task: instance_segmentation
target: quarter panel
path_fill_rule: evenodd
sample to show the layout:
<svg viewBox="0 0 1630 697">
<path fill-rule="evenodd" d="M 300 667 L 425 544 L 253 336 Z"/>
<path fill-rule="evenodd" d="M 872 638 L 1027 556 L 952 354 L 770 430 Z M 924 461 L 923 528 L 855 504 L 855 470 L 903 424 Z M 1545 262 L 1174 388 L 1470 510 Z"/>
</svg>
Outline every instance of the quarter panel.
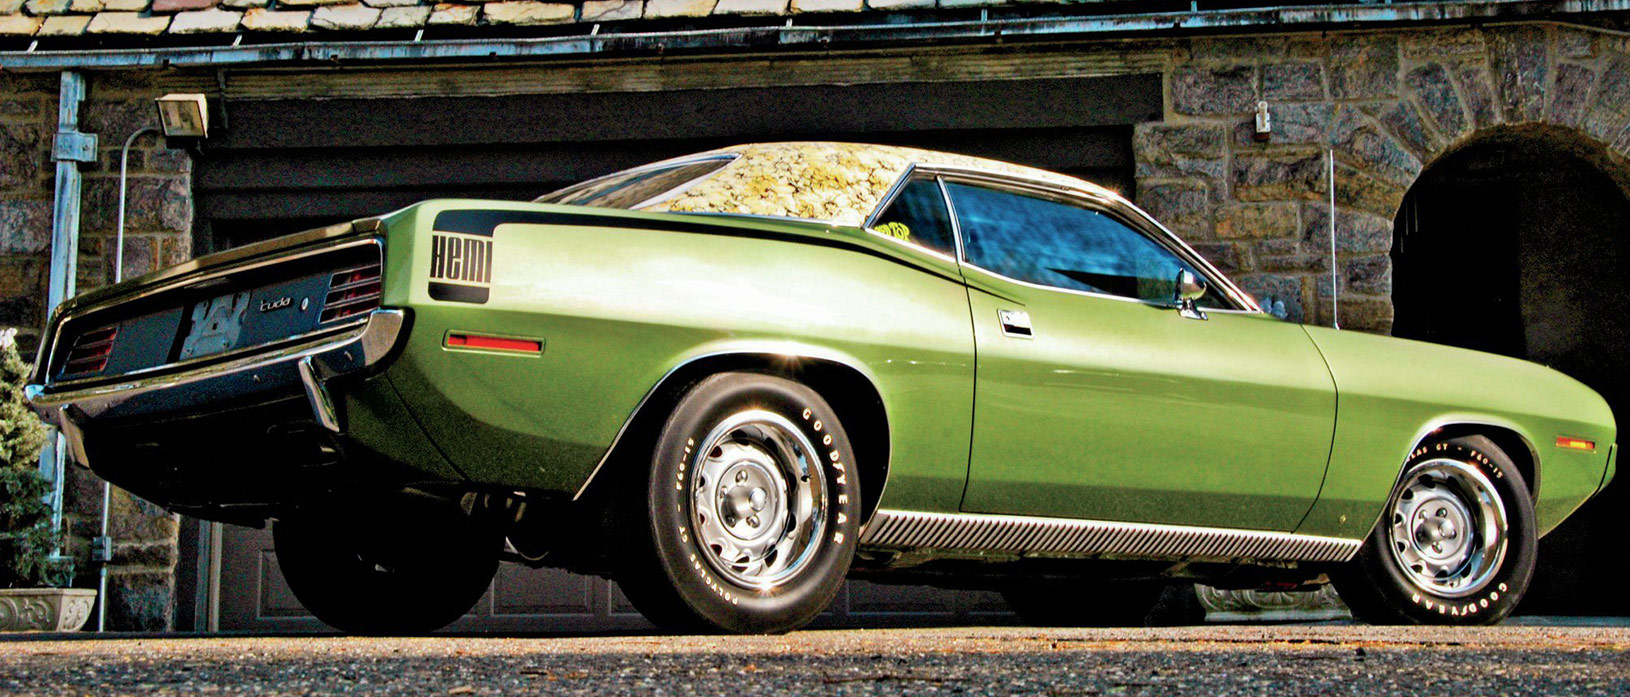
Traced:
<svg viewBox="0 0 1630 697">
<path fill-rule="evenodd" d="M 851 364 L 873 378 L 889 412 L 892 462 L 886 504 L 920 510 L 955 511 L 965 482 L 973 384 L 972 341 L 965 291 L 954 272 L 864 233 L 732 218 L 604 211 L 605 226 L 503 224 L 493 232 L 491 295 L 485 304 L 435 300 L 428 292 L 430 223 L 440 211 L 463 208 L 600 214 L 597 209 L 488 202 L 435 201 L 407 210 L 391 225 L 389 299 L 414 308 L 415 326 L 406 349 L 390 375 L 423 425 L 448 458 L 475 482 L 576 492 L 642 399 L 670 370 L 700 356 L 737 351 L 825 357 Z M 545 343 L 541 357 L 448 350 L 442 345 L 448 331 L 535 338 Z M 678 222 L 716 224 L 722 234 L 645 229 L 639 226 Z"/>
</svg>

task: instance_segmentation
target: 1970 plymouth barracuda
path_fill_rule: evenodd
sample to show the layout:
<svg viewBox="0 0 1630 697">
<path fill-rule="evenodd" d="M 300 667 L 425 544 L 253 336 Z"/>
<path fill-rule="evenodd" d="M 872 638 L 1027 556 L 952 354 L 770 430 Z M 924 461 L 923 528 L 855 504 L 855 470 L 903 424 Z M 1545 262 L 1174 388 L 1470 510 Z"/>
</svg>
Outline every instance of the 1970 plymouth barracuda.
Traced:
<svg viewBox="0 0 1630 697">
<path fill-rule="evenodd" d="M 1306 588 L 1333 581 L 1355 614 L 1371 622 L 1481 624 L 1507 616 L 1530 582 L 1538 540 L 1605 485 L 1613 471 L 1616 423 L 1596 392 L 1548 368 L 1499 356 L 1280 321 L 1150 217 L 1114 193 L 1073 178 L 989 160 L 900 148 L 829 143 L 782 143 L 728 148 L 615 173 L 526 202 L 441 200 L 210 256 L 78 297 L 58 308 L 48 326 L 29 390 L 36 408 L 66 434 L 73 460 L 147 499 L 200 518 L 273 528 L 279 564 L 296 596 L 320 619 L 347 632 L 421 632 L 444 626 L 468 610 L 504 560 L 614 577 L 645 616 L 667 627 L 770 633 L 801 627 L 827 606 L 847 576 L 1003 590 L 1020 616 L 1039 622 L 1100 623 L 1139 620 L 1166 584 L 1198 580 L 1233 588 Z"/>
</svg>

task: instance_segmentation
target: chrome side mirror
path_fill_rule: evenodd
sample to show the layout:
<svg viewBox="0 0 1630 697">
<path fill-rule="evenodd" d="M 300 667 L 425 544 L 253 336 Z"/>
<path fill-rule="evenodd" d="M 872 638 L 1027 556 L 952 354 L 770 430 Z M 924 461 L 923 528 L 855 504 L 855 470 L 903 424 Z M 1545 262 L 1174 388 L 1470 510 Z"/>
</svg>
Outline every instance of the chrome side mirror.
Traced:
<svg viewBox="0 0 1630 697">
<path fill-rule="evenodd" d="M 1188 319 L 1207 320 L 1206 314 L 1197 307 L 1197 300 L 1204 296 L 1208 289 L 1206 282 L 1188 269 L 1180 269 L 1177 275 L 1175 283 L 1175 302 L 1181 316 Z"/>
</svg>

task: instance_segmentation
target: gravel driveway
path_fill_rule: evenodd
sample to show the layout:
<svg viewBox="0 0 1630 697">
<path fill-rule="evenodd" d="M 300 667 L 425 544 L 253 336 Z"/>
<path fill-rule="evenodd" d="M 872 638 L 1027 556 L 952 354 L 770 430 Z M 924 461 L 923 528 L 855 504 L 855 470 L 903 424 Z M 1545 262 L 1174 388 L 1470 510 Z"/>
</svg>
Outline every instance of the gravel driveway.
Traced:
<svg viewBox="0 0 1630 697">
<path fill-rule="evenodd" d="M 772 637 L 629 635 L 392 638 L 316 637 L 119 637 L 63 640 L 60 636 L 0 639 L 0 695 L 236 694 L 277 695 L 721 695 L 761 697 L 810 694 L 1177 695 L 1619 695 L 1630 694 L 1630 627 L 1505 626 L 1472 630 L 1345 626 L 1218 626 L 1174 629 L 1079 630 L 1010 627 L 807 631 Z"/>
</svg>

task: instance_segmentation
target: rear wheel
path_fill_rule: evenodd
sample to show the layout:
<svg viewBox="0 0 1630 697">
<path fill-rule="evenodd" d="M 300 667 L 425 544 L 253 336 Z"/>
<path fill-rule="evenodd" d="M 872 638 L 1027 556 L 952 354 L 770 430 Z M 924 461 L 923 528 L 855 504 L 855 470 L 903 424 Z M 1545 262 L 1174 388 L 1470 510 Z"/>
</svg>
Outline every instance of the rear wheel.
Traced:
<svg viewBox="0 0 1630 697">
<path fill-rule="evenodd" d="M 418 504 L 377 517 L 293 517 L 276 521 L 273 530 L 277 560 L 291 591 L 312 614 L 329 626 L 351 634 L 390 635 L 427 633 L 446 626 L 466 613 L 486 590 L 496 571 L 502 539 L 497 533 L 463 515 L 452 506 Z"/>
<path fill-rule="evenodd" d="M 646 617 L 663 626 L 689 630 L 772 633 L 804 626 L 829 604 L 840 588 L 852 558 L 859 520 L 859 488 L 849 442 L 836 414 L 813 389 L 786 379 L 754 373 L 726 373 L 701 381 L 681 399 L 658 437 L 644 485 L 624 493 L 631 553 L 617 580 L 627 596 Z"/>
<path fill-rule="evenodd" d="M 1376 624 L 1494 624 L 1510 614 L 1526 591 L 1535 566 L 1537 532 L 1532 502 L 1525 479 L 1508 456 L 1487 438 L 1476 436 L 1447 439 L 1427 444 L 1411 455 L 1379 521 L 1356 558 L 1334 574 L 1338 592 L 1359 619 Z"/>
</svg>

